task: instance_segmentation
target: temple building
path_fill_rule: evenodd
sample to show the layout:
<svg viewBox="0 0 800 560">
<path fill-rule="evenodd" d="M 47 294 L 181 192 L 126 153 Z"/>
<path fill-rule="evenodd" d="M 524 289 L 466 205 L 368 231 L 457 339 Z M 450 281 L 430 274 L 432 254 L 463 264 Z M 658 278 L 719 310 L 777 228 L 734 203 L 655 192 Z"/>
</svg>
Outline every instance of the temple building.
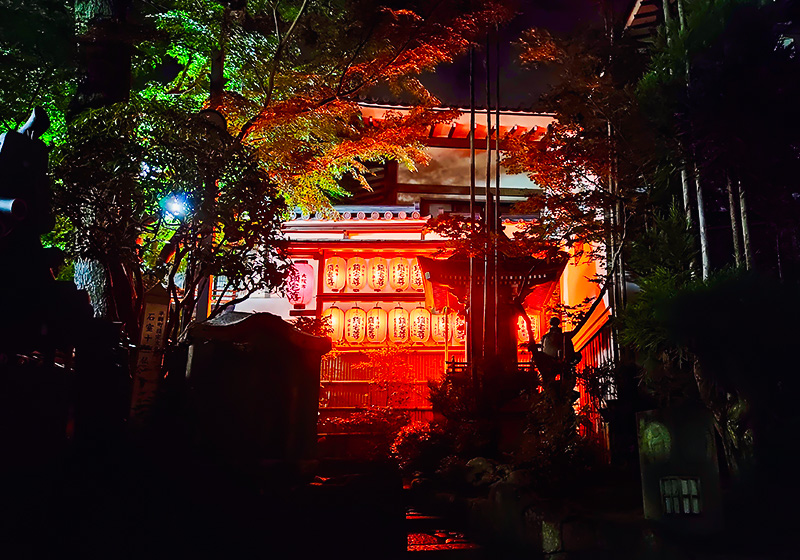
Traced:
<svg viewBox="0 0 800 560">
<path fill-rule="evenodd" d="M 431 127 L 427 142 L 431 163 L 414 173 L 391 162 L 376 168 L 371 191 L 355 189 L 352 198 L 335 207 L 336 218 L 297 214 L 283 226 L 297 274 L 289 283 L 287 296 L 260 293 L 235 307 L 242 311 L 268 311 L 289 320 L 298 317 L 329 318 L 334 351 L 322 360 L 321 417 L 340 416 L 367 406 L 391 406 L 407 410 L 412 420 L 432 420 L 427 381 L 441 377 L 449 366 L 468 362 L 468 321 L 464 297 L 469 269 L 445 259 L 447 240 L 424 229 L 430 217 L 446 213 L 469 215 L 470 181 L 469 112 L 452 122 Z M 595 262 L 585 257 L 571 257 L 556 265 L 535 268 L 531 275 L 530 263 L 499 267 L 500 287 L 504 290 L 527 290 L 522 301 L 528 322 L 518 313 L 499 313 L 501 326 L 495 334 L 498 340 L 505 340 L 506 356 L 529 368 L 528 343 L 532 335 L 538 343 L 557 304 L 574 305 L 599 294 L 598 284 L 589 280 L 603 273 Z M 607 324 L 609 307 L 602 302 L 573 336 L 575 349 L 581 352 L 586 366 L 598 366 L 611 359 L 612 342 Z M 538 188 L 526 175 L 511 175 L 500 169 L 499 218 L 506 236 L 536 217 L 511 214 L 513 205 L 524 200 Z M 543 136 L 552 117 L 520 111 L 500 111 L 500 135 L 532 133 Z M 486 125 L 476 125 L 476 208 L 482 213 L 485 199 Z M 378 127 L 385 111 L 396 107 L 364 105 L 363 117 Z M 595 413 L 592 431 L 600 436 L 604 433 L 601 418 Z M 581 406 L 591 405 L 587 392 L 581 391 Z M 492 144 L 498 133 L 493 126 L 489 132 Z M 565 321 L 565 331 L 573 328 Z"/>
</svg>

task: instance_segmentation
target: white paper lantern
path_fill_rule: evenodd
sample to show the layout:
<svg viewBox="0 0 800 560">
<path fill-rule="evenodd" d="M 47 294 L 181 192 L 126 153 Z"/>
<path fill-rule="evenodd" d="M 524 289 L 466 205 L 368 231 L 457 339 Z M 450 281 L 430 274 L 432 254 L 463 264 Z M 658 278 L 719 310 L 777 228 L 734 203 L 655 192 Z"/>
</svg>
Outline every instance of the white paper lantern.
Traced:
<svg viewBox="0 0 800 560">
<path fill-rule="evenodd" d="M 431 315 L 429 311 L 421 306 L 412 310 L 409 315 L 410 335 L 411 341 L 417 343 L 423 343 L 427 341 L 430 336 L 431 326 Z"/>
<path fill-rule="evenodd" d="M 524 317 L 520 314 L 517 321 L 517 332 L 518 342 L 525 343 L 529 342 L 529 334 L 526 322 Z"/>
<path fill-rule="evenodd" d="M 467 328 L 466 321 L 464 317 L 454 312 L 450 312 L 450 328 L 452 333 L 453 340 L 459 343 L 464 343 L 466 340 L 466 332 Z"/>
<path fill-rule="evenodd" d="M 387 335 L 388 315 L 386 311 L 381 308 L 376 306 L 376 307 L 367 312 L 366 321 L 366 341 L 373 343 L 381 343 L 385 341 Z"/>
<path fill-rule="evenodd" d="M 412 289 L 419 291 L 423 291 L 423 285 L 424 277 L 417 259 L 416 258 L 412 260 L 410 276 L 410 284 Z"/>
<path fill-rule="evenodd" d="M 338 342 L 342 340 L 344 328 L 345 319 L 343 311 L 334 305 L 323 312 L 322 317 L 324 318 L 328 317 L 330 330 L 329 335 L 333 342 Z"/>
<path fill-rule="evenodd" d="M 354 292 L 358 292 L 366 286 L 367 280 L 367 264 L 365 259 L 361 257 L 353 257 L 347 261 L 347 271 L 346 271 L 348 287 Z"/>
<path fill-rule="evenodd" d="M 395 343 L 406 342 L 409 337 L 409 316 L 407 311 L 400 307 L 398 307 L 391 310 L 388 314 L 388 335 L 390 340 Z"/>
<path fill-rule="evenodd" d="M 360 343 L 364 341 L 366 330 L 367 314 L 362 308 L 355 307 L 348 310 L 345 314 L 345 322 L 344 320 L 345 329 L 344 336 L 346 341 L 350 343 Z"/>
<path fill-rule="evenodd" d="M 389 267 L 387 260 L 381 257 L 372 257 L 369 262 L 367 275 L 369 287 L 375 291 L 382 291 L 388 283 Z"/>
<path fill-rule="evenodd" d="M 446 339 L 452 338 L 452 330 L 448 330 L 447 324 L 448 318 L 448 314 L 433 314 L 431 321 L 431 336 L 434 342 L 439 343 L 444 343 Z"/>
<path fill-rule="evenodd" d="M 409 287 L 410 281 L 410 268 L 408 259 L 401 257 L 397 257 L 390 260 L 389 271 L 389 283 L 392 289 L 396 291 L 404 291 Z"/>
<path fill-rule="evenodd" d="M 346 263 L 344 259 L 340 257 L 333 257 L 326 259 L 325 264 L 323 278 L 325 288 L 330 291 L 339 291 L 344 287 L 346 279 Z"/>
<path fill-rule="evenodd" d="M 286 290 L 287 298 L 292 305 L 297 306 L 304 306 L 311 302 L 314 291 L 314 269 L 309 263 L 294 263 L 294 271 L 288 276 Z"/>
</svg>

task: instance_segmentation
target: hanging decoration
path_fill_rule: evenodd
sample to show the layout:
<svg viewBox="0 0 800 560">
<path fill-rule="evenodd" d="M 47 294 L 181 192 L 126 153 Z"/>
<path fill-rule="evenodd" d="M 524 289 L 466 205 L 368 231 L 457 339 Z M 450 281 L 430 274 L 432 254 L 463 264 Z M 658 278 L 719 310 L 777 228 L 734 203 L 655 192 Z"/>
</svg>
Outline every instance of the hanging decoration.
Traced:
<svg viewBox="0 0 800 560">
<path fill-rule="evenodd" d="M 450 312 L 450 328 L 453 333 L 453 339 L 459 343 L 464 343 L 466 340 L 466 321 L 464 317 L 454 312 Z"/>
<path fill-rule="evenodd" d="M 423 307 L 419 307 L 412 310 L 409 315 L 410 331 L 410 338 L 412 342 L 419 343 L 423 343 L 427 341 L 430 336 L 431 326 L 431 315 L 429 311 Z"/>
<path fill-rule="evenodd" d="M 360 343 L 364 341 L 366 329 L 367 316 L 364 310 L 358 307 L 354 307 L 345 312 L 345 331 L 344 336 L 346 341 L 350 343 Z"/>
<path fill-rule="evenodd" d="M 517 321 L 517 337 L 519 342 L 524 343 L 528 343 L 530 339 L 528 329 L 524 317 L 520 314 Z"/>
<path fill-rule="evenodd" d="M 381 257 L 372 257 L 369 262 L 368 271 L 367 275 L 369 287 L 375 291 L 382 291 L 386 286 L 388 282 L 388 264 L 387 260 Z"/>
<path fill-rule="evenodd" d="M 294 271 L 288 276 L 286 292 L 288 300 L 293 306 L 302 307 L 310 303 L 314 292 L 314 269 L 309 263 L 294 263 Z"/>
<path fill-rule="evenodd" d="M 367 264 L 365 259 L 361 257 L 353 257 L 347 261 L 347 265 L 346 274 L 348 287 L 354 292 L 358 292 L 366 286 L 367 280 Z"/>
<path fill-rule="evenodd" d="M 377 306 L 366 313 L 366 340 L 371 343 L 383 343 L 386 339 L 387 331 L 388 315 L 386 311 Z"/>
<path fill-rule="evenodd" d="M 411 288 L 417 291 L 422 291 L 423 289 L 424 279 L 423 274 L 417 259 L 415 257 L 412 261 L 410 275 L 410 282 Z"/>
<path fill-rule="evenodd" d="M 344 328 L 345 319 L 343 311 L 334 305 L 323 312 L 322 317 L 325 318 L 329 318 L 329 325 L 330 329 L 329 336 L 333 342 L 338 342 L 342 340 Z"/>
<path fill-rule="evenodd" d="M 324 278 L 325 288 L 330 291 L 339 291 L 344 287 L 346 279 L 346 263 L 344 259 L 340 257 L 333 257 L 326 259 L 323 278 Z"/>
<path fill-rule="evenodd" d="M 407 311 L 401 307 L 398 307 L 391 310 L 388 314 L 389 339 L 393 342 L 398 343 L 407 341 L 409 336 L 409 316 Z"/>
<path fill-rule="evenodd" d="M 525 322 L 524 317 L 520 315 L 517 322 L 517 334 L 518 340 L 522 343 L 527 343 L 530 341 L 529 332 Z M 528 317 L 530 321 L 532 334 L 535 341 L 540 339 L 539 332 L 539 319 L 538 315 L 529 316 Z"/>
<path fill-rule="evenodd" d="M 392 289 L 396 291 L 404 291 L 409 287 L 410 279 L 410 268 L 408 259 L 401 257 L 397 257 L 390 260 L 389 277 L 389 283 Z"/>
<path fill-rule="evenodd" d="M 448 315 L 443 313 L 432 315 L 431 326 L 431 336 L 434 342 L 439 343 L 444 343 L 446 339 L 452 337 L 452 329 L 448 329 L 447 325 Z"/>
</svg>

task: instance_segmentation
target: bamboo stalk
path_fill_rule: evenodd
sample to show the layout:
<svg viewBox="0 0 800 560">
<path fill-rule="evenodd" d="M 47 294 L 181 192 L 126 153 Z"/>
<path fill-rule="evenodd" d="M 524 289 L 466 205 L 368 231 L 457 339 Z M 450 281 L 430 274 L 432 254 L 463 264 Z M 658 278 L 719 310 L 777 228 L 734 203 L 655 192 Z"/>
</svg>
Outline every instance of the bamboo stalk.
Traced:
<svg viewBox="0 0 800 560">
<path fill-rule="evenodd" d="M 700 240 L 702 273 L 702 280 L 707 280 L 710 274 L 710 267 L 706 220 L 705 215 L 702 189 L 698 170 L 696 164 L 693 163 L 694 179 L 696 189 L 696 193 L 698 216 L 698 227 Z"/>
<path fill-rule="evenodd" d="M 750 230 L 748 222 L 747 213 L 746 199 L 744 187 L 739 180 L 739 205 L 742 229 L 742 235 L 744 246 L 745 265 L 747 270 L 753 270 L 753 259 L 751 247 L 751 241 Z"/>
<path fill-rule="evenodd" d="M 741 234 L 741 229 L 736 210 L 736 198 L 735 187 L 728 173 L 727 180 L 727 188 L 729 203 L 729 208 L 732 232 L 734 256 L 736 267 L 739 268 L 742 264 L 742 249 L 740 240 Z"/>
</svg>

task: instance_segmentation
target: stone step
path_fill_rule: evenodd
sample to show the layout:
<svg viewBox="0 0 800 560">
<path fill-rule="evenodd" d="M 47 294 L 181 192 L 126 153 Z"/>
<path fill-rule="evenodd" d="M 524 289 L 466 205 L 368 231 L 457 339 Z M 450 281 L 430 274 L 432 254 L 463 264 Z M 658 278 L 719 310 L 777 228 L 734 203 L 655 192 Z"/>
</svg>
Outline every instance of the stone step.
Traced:
<svg viewBox="0 0 800 560">
<path fill-rule="evenodd" d="M 485 559 L 483 547 L 467 539 L 463 533 L 448 526 L 448 521 L 439 516 L 422 514 L 411 509 L 406 513 L 407 547 L 407 553 L 417 560 L 430 556 L 440 560 L 452 559 L 457 560 L 474 560 Z"/>
<path fill-rule="evenodd" d="M 409 544 L 407 550 L 406 558 L 412 558 L 416 560 L 422 560 L 427 557 L 436 560 L 488 560 L 484 550 L 474 543 L 463 543 L 461 544 Z"/>
<path fill-rule="evenodd" d="M 426 532 L 450 529 L 450 525 L 444 518 L 434 515 L 423 514 L 412 510 L 406 513 L 406 521 L 405 525 L 409 532 Z"/>
</svg>

